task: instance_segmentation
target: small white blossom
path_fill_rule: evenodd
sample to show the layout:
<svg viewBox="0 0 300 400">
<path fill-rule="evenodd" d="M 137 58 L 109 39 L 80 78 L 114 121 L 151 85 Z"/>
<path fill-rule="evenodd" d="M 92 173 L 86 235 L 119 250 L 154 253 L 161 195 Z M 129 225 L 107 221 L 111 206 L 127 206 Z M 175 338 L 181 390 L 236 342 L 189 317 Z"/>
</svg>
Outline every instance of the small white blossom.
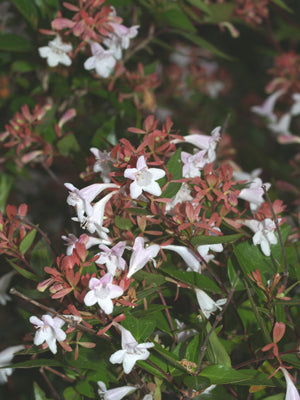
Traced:
<svg viewBox="0 0 300 400">
<path fill-rule="evenodd" d="M 116 23 L 109 24 L 114 28 L 114 32 L 109 34 L 104 40 L 103 43 L 108 47 L 109 51 L 113 51 L 114 57 L 118 60 L 120 60 L 122 56 L 122 49 L 128 49 L 130 44 L 131 39 L 137 36 L 139 27 L 138 25 L 127 28 L 126 26 Z"/>
<path fill-rule="evenodd" d="M 119 242 L 115 245 L 111 249 L 104 245 L 99 246 L 102 251 L 102 252 L 98 253 L 99 258 L 94 262 L 97 264 L 105 264 L 109 273 L 113 276 L 115 275 L 117 269 L 124 270 L 126 265 L 126 261 L 122 258 L 123 253 L 125 249 L 125 242 Z"/>
<path fill-rule="evenodd" d="M 208 320 L 210 318 L 211 314 L 212 314 L 219 309 L 220 310 L 221 310 L 223 305 L 226 303 L 227 299 L 220 299 L 216 301 L 215 301 L 202 290 L 201 289 L 195 288 L 196 295 L 199 306 L 202 312 Z"/>
<path fill-rule="evenodd" d="M 254 245 L 260 245 L 261 249 L 265 256 L 270 256 L 271 252 L 270 245 L 277 244 L 277 239 L 274 233 L 276 226 L 274 222 L 269 218 L 262 221 L 254 220 L 245 220 L 243 224 L 248 227 L 255 233 L 252 239 Z"/>
<path fill-rule="evenodd" d="M 109 183 L 111 180 L 109 174 L 111 171 L 111 167 L 110 165 L 112 160 L 110 152 L 105 151 L 107 150 L 102 151 L 98 150 L 99 149 L 92 147 L 94 148 L 90 148 L 91 153 L 92 152 L 96 159 L 96 161 L 93 167 L 93 171 L 96 172 L 100 172 L 101 177 L 104 183 Z"/>
<path fill-rule="evenodd" d="M 133 247 L 133 251 L 130 260 L 129 265 L 128 278 L 141 269 L 145 266 L 147 262 L 151 261 L 155 264 L 154 256 L 156 257 L 160 249 L 159 245 L 155 244 L 145 247 L 144 241 L 144 237 L 136 237 Z"/>
<path fill-rule="evenodd" d="M 267 98 L 261 106 L 255 106 L 251 107 L 251 111 L 263 117 L 264 117 L 268 118 L 270 122 L 275 122 L 277 118 L 273 111 L 277 100 L 285 91 L 283 90 L 278 90 Z"/>
<path fill-rule="evenodd" d="M 250 182 L 256 178 L 262 173 L 262 169 L 260 168 L 258 168 L 248 173 L 240 170 L 236 171 L 238 170 L 233 171 L 232 177 L 233 175 L 234 180 L 238 181 L 242 181 L 246 180 L 246 181 Z"/>
<path fill-rule="evenodd" d="M 268 128 L 274 132 L 275 134 L 279 134 L 289 136 L 291 135 L 290 128 L 290 127 L 292 116 L 290 113 L 284 113 L 280 118 L 280 119 L 274 121 L 268 125 Z"/>
<path fill-rule="evenodd" d="M 280 368 L 284 375 L 286 381 L 287 387 L 285 400 L 300 400 L 300 396 L 288 372 L 285 368 L 282 367 Z"/>
<path fill-rule="evenodd" d="M 263 184 L 266 188 L 267 191 L 271 187 L 270 183 L 263 183 L 261 179 L 257 177 L 258 178 L 254 178 L 247 188 L 242 189 L 238 196 L 238 198 L 240 198 L 250 203 L 250 208 L 252 212 L 258 210 L 261 205 L 262 205 L 264 201 L 263 197 L 264 193 L 262 186 Z"/>
<path fill-rule="evenodd" d="M 29 320 L 31 323 L 35 325 L 37 329 L 34 340 L 34 344 L 37 346 L 45 342 L 47 343 L 50 350 L 53 354 L 57 354 L 57 348 L 56 341 L 64 341 L 66 338 L 66 333 L 60 328 L 64 325 L 64 321 L 58 317 L 54 317 L 54 318 L 49 315 L 45 314 L 40 319 L 35 316 L 31 316 Z"/>
<path fill-rule="evenodd" d="M 184 341 L 188 338 L 198 333 L 195 329 L 185 329 L 186 325 L 182 322 L 181 322 L 177 319 L 175 319 L 175 321 L 177 325 L 178 333 L 176 334 L 177 342 L 178 343 L 180 343 Z"/>
<path fill-rule="evenodd" d="M 300 93 L 295 93 L 292 95 L 294 102 L 290 111 L 291 115 L 294 116 L 299 115 L 300 113 Z"/>
<path fill-rule="evenodd" d="M 114 51 L 110 50 L 105 50 L 98 42 L 93 42 L 91 45 L 92 56 L 87 59 L 84 64 L 84 68 L 87 70 L 95 69 L 97 74 L 103 78 L 107 78 L 112 72 L 115 66 L 116 62 L 114 55 Z"/>
<path fill-rule="evenodd" d="M 156 196 L 160 196 L 162 192 L 160 187 L 156 180 L 157 180 L 165 176 L 165 171 L 161 169 L 153 168 L 148 168 L 146 164 L 144 156 L 140 156 L 137 161 L 136 168 L 127 168 L 124 173 L 124 177 L 134 181 L 130 184 L 130 194 L 132 199 L 136 199 L 141 195 L 143 191 L 147 192 Z"/>
<path fill-rule="evenodd" d="M 198 177 L 201 175 L 201 171 L 207 163 L 207 158 L 205 157 L 206 153 L 206 150 L 202 150 L 192 155 L 192 154 L 185 152 L 181 152 L 181 160 L 183 164 L 182 174 L 183 178 L 191 178 Z"/>
<path fill-rule="evenodd" d="M 14 356 L 14 354 L 21 350 L 22 350 L 26 347 L 23 345 L 19 345 L 15 346 L 9 347 L 0 352 L 0 367 L 3 367 L 10 364 Z M 7 377 L 11 375 L 13 371 L 13 368 L 1 368 L 0 371 L 0 384 L 3 384 L 7 382 Z"/>
<path fill-rule="evenodd" d="M 176 204 L 184 202 L 190 202 L 194 199 L 193 198 L 191 195 L 191 190 L 187 184 L 186 182 L 183 182 L 179 190 L 174 197 L 173 197 L 171 202 L 167 203 L 166 204 L 166 212 L 173 212 L 174 208 L 175 208 Z"/>
<path fill-rule="evenodd" d="M 39 53 L 42 58 L 47 58 L 47 62 L 50 67 L 56 67 L 60 63 L 65 65 L 70 66 L 72 62 L 71 58 L 66 54 L 72 50 L 72 45 L 68 43 L 63 43 L 60 36 L 56 36 L 56 38 L 48 43 L 48 46 L 41 47 L 38 49 Z"/>
<path fill-rule="evenodd" d="M 175 252 L 180 255 L 181 258 L 183 259 L 187 266 L 189 271 L 194 271 L 200 273 L 201 273 L 201 264 L 196 254 L 190 249 L 188 247 L 176 245 L 165 245 L 167 246 L 162 246 L 160 247 L 164 250 L 170 250 Z"/>
<path fill-rule="evenodd" d="M 136 387 L 130 386 L 124 386 L 111 389 L 107 390 L 105 383 L 101 381 L 98 381 L 97 383 L 99 387 L 98 392 L 98 393 L 103 400 L 120 400 L 137 389 Z"/>
<path fill-rule="evenodd" d="M 129 374 L 137 361 L 140 360 L 145 360 L 149 357 L 150 353 L 147 349 L 154 347 L 154 343 L 150 342 L 138 344 L 138 343 L 133 336 L 130 331 L 120 326 L 121 334 L 121 340 L 122 350 L 119 350 L 112 354 L 110 358 L 110 362 L 114 364 L 123 364 L 124 373 Z"/>
<path fill-rule="evenodd" d="M 91 278 L 89 282 L 89 288 L 91 289 L 86 295 L 84 299 L 84 303 L 88 306 L 92 306 L 97 303 L 102 310 L 107 314 L 111 314 L 113 310 L 113 304 L 112 299 L 121 296 L 123 293 L 123 289 L 117 285 L 112 284 L 113 277 L 108 272 L 100 279 L 95 278 Z"/>
<path fill-rule="evenodd" d="M 201 245 L 197 247 L 197 250 L 202 257 L 206 257 L 207 256 L 209 251 L 221 252 L 223 251 L 223 247 L 222 243 L 217 243 L 213 244 Z M 209 231 L 209 236 L 217 236 L 217 234 L 211 231 Z M 215 227 L 213 227 L 214 231 L 221 232 L 221 231 L 219 228 Z"/>
</svg>

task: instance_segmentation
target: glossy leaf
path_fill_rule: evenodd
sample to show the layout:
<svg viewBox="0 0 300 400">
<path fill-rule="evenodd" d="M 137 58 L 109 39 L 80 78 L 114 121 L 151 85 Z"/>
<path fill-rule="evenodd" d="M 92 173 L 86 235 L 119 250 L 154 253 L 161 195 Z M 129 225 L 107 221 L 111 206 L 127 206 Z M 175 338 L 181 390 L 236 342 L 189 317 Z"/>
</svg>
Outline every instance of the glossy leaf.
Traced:
<svg viewBox="0 0 300 400">
<path fill-rule="evenodd" d="M 220 341 L 215 331 L 213 331 L 209 338 L 206 355 L 209 361 L 213 364 L 218 364 L 230 367 L 231 365 L 231 360 L 224 347 Z M 208 321 L 206 327 L 206 329 L 207 335 L 211 329 L 211 325 Z"/>
<path fill-rule="evenodd" d="M 47 398 L 45 393 L 39 386 L 35 381 L 33 385 L 34 389 L 34 400 L 52 400 Z"/>
<path fill-rule="evenodd" d="M 19 249 L 22 255 L 23 255 L 28 251 L 32 244 L 35 238 L 37 232 L 36 229 L 33 229 L 29 234 L 25 236 L 23 240 L 22 240 L 20 244 Z"/>
<path fill-rule="evenodd" d="M 5 33 L 0 33 L 0 51 L 19 52 L 27 52 L 31 51 L 32 47 L 31 43 L 25 38 L 15 34 Z"/>
<path fill-rule="evenodd" d="M 134 226 L 130 219 L 121 217 L 119 216 L 115 216 L 115 225 L 120 229 L 121 229 L 129 231 Z"/>
<path fill-rule="evenodd" d="M 191 239 L 191 242 L 195 248 L 201 245 L 211 244 L 226 243 L 231 243 L 236 241 L 242 237 L 243 236 L 242 232 L 237 234 L 228 235 L 220 236 L 208 236 L 206 235 L 196 236 Z"/>
<path fill-rule="evenodd" d="M 38 15 L 36 7 L 34 1 L 22 0 L 11 0 L 12 2 L 33 28 L 37 28 L 38 19 Z"/>
</svg>

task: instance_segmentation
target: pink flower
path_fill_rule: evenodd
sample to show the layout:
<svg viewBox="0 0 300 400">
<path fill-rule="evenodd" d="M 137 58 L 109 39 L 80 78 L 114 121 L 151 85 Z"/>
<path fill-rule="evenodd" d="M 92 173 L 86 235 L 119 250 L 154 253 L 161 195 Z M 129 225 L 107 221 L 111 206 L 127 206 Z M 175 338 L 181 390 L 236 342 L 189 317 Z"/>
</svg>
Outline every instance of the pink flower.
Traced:
<svg viewBox="0 0 300 400">
<path fill-rule="evenodd" d="M 263 183 L 261 179 L 257 177 L 253 179 L 248 188 L 246 188 L 242 189 L 238 196 L 240 198 L 250 203 L 250 208 L 252 211 L 256 211 L 261 205 L 264 201 L 263 197 L 264 193 L 264 191 L 261 185 L 265 185 L 267 190 L 271 187 L 270 183 Z"/>
<path fill-rule="evenodd" d="M 160 249 L 159 245 L 154 244 L 144 248 L 144 238 L 140 237 L 137 237 L 134 242 L 133 251 L 130 260 L 129 267 L 128 278 L 132 276 L 136 272 L 144 267 L 148 261 L 153 260 L 154 257 L 156 257 Z"/>
<path fill-rule="evenodd" d="M 126 265 L 126 261 L 122 258 L 123 253 L 125 249 L 125 242 L 120 242 L 110 249 L 107 246 L 103 245 L 99 246 L 101 250 L 104 250 L 102 252 L 98 253 L 99 257 L 96 261 L 96 264 L 106 264 L 107 269 L 109 273 L 113 276 L 115 275 L 116 269 L 124 270 Z"/>
<path fill-rule="evenodd" d="M 87 70 L 95 69 L 98 75 L 106 79 L 112 72 L 114 68 L 116 63 L 116 59 L 114 57 L 114 52 L 110 50 L 106 50 L 98 43 L 94 41 L 91 45 L 92 56 L 87 59 L 84 64 L 84 68 Z"/>
<path fill-rule="evenodd" d="M 107 314 L 111 314 L 113 310 L 113 304 L 112 299 L 121 296 L 123 292 L 122 288 L 117 285 L 112 284 L 113 277 L 108 272 L 100 279 L 95 278 L 91 278 L 89 282 L 89 288 L 91 289 L 86 295 L 84 299 L 84 303 L 88 306 L 92 306 L 97 303 L 102 310 Z"/>
<path fill-rule="evenodd" d="M 160 196 L 162 192 L 159 184 L 155 181 L 165 176 L 165 171 L 160 169 L 154 168 L 148 168 L 146 164 L 144 156 L 140 156 L 137 161 L 136 168 L 127 168 L 124 173 L 124 177 L 128 178 L 134 181 L 130 186 L 130 194 L 132 199 L 136 199 L 141 195 L 143 191 L 147 192 L 156 196 Z"/>
<path fill-rule="evenodd" d="M 155 346 L 152 342 L 138 344 L 138 343 L 133 336 L 130 331 L 120 326 L 121 334 L 122 350 L 118 350 L 118 351 L 111 355 L 109 361 L 114 364 L 119 364 L 123 363 L 123 369 L 126 374 L 130 373 L 135 364 L 139 360 L 145 360 L 149 357 L 150 353 L 147 349 Z"/>
<path fill-rule="evenodd" d="M 40 345 L 45 342 L 47 343 L 50 350 L 53 354 L 57 354 L 57 348 L 56 341 L 64 341 L 66 338 L 66 333 L 60 328 L 64 325 L 64 321 L 58 317 L 53 318 L 49 315 L 45 314 L 40 319 L 35 316 L 31 316 L 29 320 L 32 324 L 36 325 L 37 330 L 35 335 L 34 342 L 36 346 Z"/>
<path fill-rule="evenodd" d="M 274 109 L 275 104 L 277 100 L 285 91 L 283 90 L 278 90 L 267 98 L 261 106 L 255 106 L 251 107 L 251 111 L 263 117 L 264 117 L 268 118 L 271 122 L 275 122 L 276 120 L 276 116 L 273 111 Z"/>
</svg>

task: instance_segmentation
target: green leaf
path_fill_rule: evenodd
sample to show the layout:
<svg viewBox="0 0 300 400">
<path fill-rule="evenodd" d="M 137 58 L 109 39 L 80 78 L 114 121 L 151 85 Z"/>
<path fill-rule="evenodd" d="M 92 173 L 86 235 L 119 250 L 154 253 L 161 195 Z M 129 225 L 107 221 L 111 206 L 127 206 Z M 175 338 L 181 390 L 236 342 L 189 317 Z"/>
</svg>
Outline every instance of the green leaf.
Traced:
<svg viewBox="0 0 300 400">
<path fill-rule="evenodd" d="M 34 247 L 31 253 L 30 262 L 30 264 L 33 269 L 39 276 L 43 276 L 44 274 L 44 267 L 46 266 L 50 267 L 52 265 L 53 261 L 52 252 L 50 246 L 45 239 L 46 238 L 42 238 Z"/>
<path fill-rule="evenodd" d="M 202 11 L 207 12 L 205 13 L 210 14 L 210 6 L 209 6 L 202 0 L 187 0 L 191 5 L 201 10 Z"/>
<path fill-rule="evenodd" d="M 11 176 L 2 172 L 1 171 L 0 180 L 0 211 L 3 213 L 5 210 L 7 199 L 10 192 L 11 187 L 14 180 L 15 179 Z"/>
<path fill-rule="evenodd" d="M 168 171 L 172 176 L 172 180 L 177 180 L 182 178 L 182 168 L 181 153 L 181 149 L 176 150 L 176 151 L 168 162 L 166 166 L 166 167 Z M 164 191 L 161 196 L 163 198 L 170 198 L 174 197 L 179 190 L 182 184 L 178 182 L 170 182 Z M 166 182 L 166 178 L 164 178 L 164 183 Z"/>
<path fill-rule="evenodd" d="M 115 224 L 118 228 L 123 230 L 130 231 L 133 226 L 134 226 L 130 219 L 121 217 L 119 216 L 115 216 Z"/>
<path fill-rule="evenodd" d="M 63 137 L 63 138 L 59 140 L 57 146 L 60 152 L 63 156 L 66 156 L 74 152 L 78 152 L 80 151 L 80 147 L 75 136 L 72 134 L 68 134 L 64 136 Z"/>
<path fill-rule="evenodd" d="M 229 243 L 234 242 L 241 238 L 243 236 L 242 232 L 237 234 L 228 235 L 220 236 L 210 236 L 206 235 L 196 236 L 191 239 L 191 242 L 195 248 L 201 245 L 213 244 L 224 243 Z"/>
<path fill-rule="evenodd" d="M 163 17 L 167 24 L 172 27 L 175 28 L 182 30 L 193 32 L 195 33 L 197 31 L 196 29 L 182 9 L 178 6 L 176 5 L 172 5 L 174 6 L 168 8 L 163 14 Z"/>
<path fill-rule="evenodd" d="M 45 393 L 39 386 L 35 381 L 33 385 L 34 387 L 34 400 L 52 400 L 47 398 Z"/>
<path fill-rule="evenodd" d="M 215 331 L 213 331 L 209 338 L 206 355 L 209 361 L 213 364 L 218 364 L 226 366 L 231 367 L 231 360 L 225 349 L 225 348 L 220 341 Z M 211 329 L 211 325 L 208 321 L 206 327 L 207 334 Z"/>
<path fill-rule="evenodd" d="M 31 0 L 30 1 L 26 0 L 11 0 L 12 2 L 33 28 L 37 28 L 38 19 L 38 15 L 36 7 L 33 1 Z"/>
<path fill-rule="evenodd" d="M 6 260 L 19 274 L 23 276 L 27 279 L 29 279 L 35 281 L 39 281 L 39 278 L 35 275 L 29 271 L 26 270 L 20 267 L 11 260 L 7 258 Z"/>
<path fill-rule="evenodd" d="M 148 339 L 149 337 L 153 332 L 156 326 L 156 321 L 151 318 L 143 318 L 137 319 L 128 313 L 126 313 L 126 319 L 123 321 L 122 326 L 132 332 L 134 337 L 139 343 L 144 341 Z"/>
<path fill-rule="evenodd" d="M 234 370 L 234 369 L 227 366 L 221 365 L 215 365 L 207 368 L 202 371 L 199 376 L 205 377 L 209 379 L 211 384 L 228 384 L 251 385 L 260 385 L 272 387 L 276 386 L 280 387 L 278 381 L 273 378 L 268 379 L 268 375 L 253 369 Z"/>
<path fill-rule="evenodd" d="M 193 362 L 197 364 L 199 360 L 199 356 L 201 348 L 202 343 L 202 339 L 200 335 L 198 334 L 199 335 L 195 335 L 188 345 L 186 351 L 185 358 L 189 361 Z"/>
<path fill-rule="evenodd" d="M 15 72 L 19 72 L 24 73 L 36 70 L 38 66 L 25 61 L 16 61 L 12 64 L 11 69 L 11 70 Z"/>
<path fill-rule="evenodd" d="M 143 208 L 129 208 L 131 209 L 126 209 L 127 212 L 134 215 L 149 215 L 149 211 L 147 209 Z"/>
<path fill-rule="evenodd" d="M 212 44 L 201 37 L 189 32 L 186 32 L 179 30 L 174 29 L 169 32 L 182 36 L 186 39 L 200 47 L 206 49 L 210 51 L 214 54 L 221 57 L 231 61 L 234 59 L 233 58 L 224 53 Z"/>
<path fill-rule="evenodd" d="M 271 0 L 273 3 L 277 5 L 283 9 L 288 12 L 293 13 L 293 10 L 287 6 L 283 0 Z"/>
<path fill-rule="evenodd" d="M 184 378 L 184 382 L 187 387 L 193 389 L 197 391 L 200 391 L 205 389 L 210 386 L 210 380 L 207 378 L 200 376 L 187 376 Z"/>
<path fill-rule="evenodd" d="M 15 34 L 5 33 L 1 33 L 0 36 L 0 51 L 21 52 L 28 52 L 32 50 L 32 46 L 30 42 L 25 38 Z"/>
<path fill-rule="evenodd" d="M 69 387 L 65 389 L 63 393 L 64 397 L 65 400 L 81 400 L 81 397 L 79 393 L 75 391 L 76 390 L 72 387 Z"/>
<path fill-rule="evenodd" d="M 217 293 L 222 293 L 221 289 L 209 278 L 205 276 L 195 272 L 190 272 L 179 270 L 171 266 L 164 267 L 160 267 L 160 271 L 167 274 L 176 279 L 191 286 L 200 288 L 200 289 L 209 291 Z"/>
<path fill-rule="evenodd" d="M 23 256 L 27 251 L 28 251 L 32 244 L 35 238 L 37 232 L 36 229 L 33 229 L 21 242 L 19 248 L 20 251 Z"/>
<path fill-rule="evenodd" d="M 94 390 L 91 384 L 86 380 L 82 381 L 80 381 L 77 383 L 75 387 L 78 392 L 89 398 L 95 399 L 96 397 L 95 391 Z"/>
<path fill-rule="evenodd" d="M 227 21 L 230 21 L 233 13 L 237 5 L 233 2 L 229 3 L 213 4 L 210 4 L 209 9 L 209 18 L 206 18 L 206 21 L 216 24 Z"/>
<path fill-rule="evenodd" d="M 33 359 L 35 360 L 30 360 L 28 361 L 16 363 L 11 365 L 11 367 L 16 368 L 34 368 L 46 366 L 53 367 L 63 367 L 66 365 L 65 364 L 53 359 Z"/>
</svg>

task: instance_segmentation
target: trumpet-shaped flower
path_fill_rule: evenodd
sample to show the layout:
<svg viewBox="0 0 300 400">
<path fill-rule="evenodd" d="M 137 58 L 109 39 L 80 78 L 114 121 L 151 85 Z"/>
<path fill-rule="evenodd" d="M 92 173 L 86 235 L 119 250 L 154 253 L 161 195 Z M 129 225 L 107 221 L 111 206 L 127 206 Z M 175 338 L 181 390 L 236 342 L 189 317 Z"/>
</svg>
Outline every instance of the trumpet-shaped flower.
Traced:
<svg viewBox="0 0 300 400">
<path fill-rule="evenodd" d="M 72 255 L 74 247 L 77 242 L 81 243 L 85 245 L 86 249 L 88 249 L 96 245 L 104 244 L 102 243 L 105 242 L 101 239 L 83 234 L 78 238 L 73 234 L 68 234 L 68 236 L 64 235 L 60 237 L 67 243 L 65 243 L 67 247 L 66 254 L 67 255 Z M 107 243 L 110 244 L 110 242 Z"/>
<path fill-rule="evenodd" d="M 253 179 L 248 188 L 246 188 L 242 189 L 238 196 L 240 198 L 250 203 L 250 208 L 252 211 L 256 211 L 261 205 L 264 201 L 263 197 L 264 193 L 262 186 L 263 184 L 266 188 L 267 191 L 271 187 L 270 183 L 263 183 L 261 179 L 257 177 Z"/>
<path fill-rule="evenodd" d="M 139 270 L 143 268 L 146 264 L 150 260 L 154 261 L 153 258 L 156 257 L 160 249 L 159 245 L 154 244 L 149 246 L 145 248 L 144 245 L 144 238 L 140 237 L 136 237 L 133 247 L 133 251 L 130 259 L 129 266 L 128 277 L 130 277 Z"/>
<path fill-rule="evenodd" d="M 31 316 L 29 320 L 31 323 L 35 325 L 37 329 L 34 340 L 34 344 L 38 346 L 45 342 L 47 343 L 50 350 L 53 354 L 57 354 L 57 348 L 56 341 L 64 341 L 66 338 L 66 333 L 60 328 L 64 325 L 64 321 L 58 317 L 53 318 L 49 315 L 45 314 L 40 319 L 35 316 Z"/>
<path fill-rule="evenodd" d="M 279 120 L 275 120 L 275 121 L 268 125 L 268 128 L 272 130 L 275 134 L 279 134 L 289 136 L 291 135 L 290 128 L 290 127 L 292 116 L 290 113 L 284 113 Z"/>
<path fill-rule="evenodd" d="M 105 264 L 109 273 L 113 276 L 115 275 L 116 269 L 124 270 L 125 268 L 126 262 L 122 257 L 123 253 L 125 249 L 125 242 L 119 242 L 113 247 L 111 249 L 104 245 L 99 246 L 102 251 L 102 252 L 98 253 L 99 257 L 96 261 L 96 264 Z"/>
<path fill-rule="evenodd" d="M 255 233 L 252 239 L 254 245 L 260 245 L 261 249 L 265 256 L 270 256 L 271 252 L 270 245 L 273 244 L 277 244 L 277 239 L 274 233 L 276 226 L 274 222 L 269 218 L 262 221 L 254 220 L 248 220 L 244 221 L 244 225 L 248 227 Z"/>
<path fill-rule="evenodd" d="M 83 222 L 85 213 L 88 216 L 92 215 L 93 211 L 93 206 L 92 208 L 91 202 L 103 191 L 109 188 L 116 188 L 119 186 L 111 183 L 107 183 L 93 184 L 88 186 L 82 189 L 78 189 L 70 183 L 65 183 L 65 187 L 69 190 L 69 195 L 67 198 L 67 203 L 70 205 L 75 207 L 77 214 L 79 222 Z"/>
<path fill-rule="evenodd" d="M 188 270 L 190 270 L 201 273 L 201 264 L 198 257 L 197 256 L 192 250 L 184 246 L 172 245 L 167 245 L 165 246 L 161 246 L 163 250 L 170 250 L 175 252 L 180 255 L 180 256 L 188 266 Z"/>
<path fill-rule="evenodd" d="M 300 93 L 294 93 L 292 96 L 294 101 L 292 106 L 290 112 L 292 116 L 295 116 L 300 114 Z"/>
<path fill-rule="evenodd" d="M 11 271 L 3 275 L 0 279 L 0 304 L 2 305 L 6 305 L 7 301 L 11 300 L 11 297 L 6 293 L 9 286 L 10 282 L 12 278 L 15 273 L 15 271 Z"/>
<path fill-rule="evenodd" d="M 199 253 L 203 258 L 207 256 L 209 251 L 222 252 L 223 250 L 223 245 L 220 243 L 214 243 L 216 244 L 201 245 L 197 247 L 197 250 Z M 215 236 L 218 234 L 216 234 L 211 231 L 209 232 L 209 236 Z M 221 232 L 221 231 L 219 228 L 215 227 L 212 228 L 216 231 Z"/>
<path fill-rule="evenodd" d="M 173 212 L 174 208 L 175 208 L 176 204 L 184 202 L 190 202 L 194 199 L 193 198 L 191 195 L 191 191 L 189 187 L 186 182 L 183 182 L 179 190 L 176 194 L 172 199 L 172 201 L 168 203 L 166 203 L 166 212 Z"/>
<path fill-rule="evenodd" d="M 113 304 L 112 299 L 121 296 L 123 293 L 123 289 L 117 285 L 112 284 L 113 277 L 108 272 L 100 279 L 95 278 L 91 278 L 89 282 L 89 288 L 91 289 L 86 295 L 84 299 L 84 303 L 88 306 L 92 306 L 97 303 L 103 311 L 107 314 L 111 314 L 113 310 Z"/>
<path fill-rule="evenodd" d="M 136 199 L 141 195 L 143 191 L 147 192 L 156 196 L 160 196 L 162 192 L 161 191 L 160 185 L 155 181 L 165 176 L 165 171 L 160 169 L 154 168 L 148 168 L 146 164 L 144 156 L 140 156 L 137 161 L 136 168 L 127 168 L 124 173 L 124 177 L 134 180 L 130 185 L 130 194 L 132 199 Z"/>
<path fill-rule="evenodd" d="M 95 69 L 98 75 L 106 79 L 112 72 L 115 66 L 116 62 L 114 55 L 114 50 L 105 50 L 98 42 L 93 42 L 91 45 L 92 56 L 87 59 L 84 64 L 84 68 L 87 70 Z"/>
<path fill-rule="evenodd" d="M 221 310 L 223 305 L 226 303 L 227 299 L 220 299 L 216 301 L 215 301 L 202 290 L 197 288 L 195 290 L 198 303 L 201 310 L 207 319 L 209 319 L 211 315 L 212 314 L 219 309 L 220 310 Z"/>
<path fill-rule="evenodd" d="M 109 34 L 104 40 L 103 43 L 108 47 L 110 51 L 113 51 L 114 57 L 118 60 L 120 60 L 122 56 L 122 49 L 128 49 L 130 44 L 131 39 L 137 36 L 139 26 L 138 25 L 128 28 L 122 24 L 116 23 L 109 24 L 114 28 L 114 32 Z"/>
<path fill-rule="evenodd" d="M 280 368 L 284 375 L 286 381 L 287 387 L 285 400 L 300 400 L 300 396 L 288 372 L 285 368 L 282 367 Z"/>
<path fill-rule="evenodd" d="M 22 350 L 26 347 L 23 345 L 19 345 L 15 346 L 9 347 L 0 352 L 0 367 L 3 367 L 10 364 L 14 356 L 14 354 L 21 350 Z M 7 377 L 11 375 L 13 371 L 13 368 L 1 368 L 0 371 L 0 384 L 3 384 L 7 382 Z"/>
<path fill-rule="evenodd" d="M 257 168 L 249 173 L 242 171 L 233 171 L 232 177 L 233 175 L 233 177 L 236 181 L 245 180 L 249 182 L 250 182 L 256 178 L 262 173 L 262 169 L 261 168 Z"/>
<path fill-rule="evenodd" d="M 136 387 L 132 386 L 124 386 L 107 390 L 105 383 L 101 381 L 98 381 L 97 383 L 99 387 L 98 392 L 98 393 L 101 397 L 104 400 L 120 400 L 137 389 Z"/>
<path fill-rule="evenodd" d="M 181 152 L 181 158 L 183 165 L 182 174 L 184 178 L 188 178 L 199 177 L 201 173 L 200 171 L 202 170 L 207 163 L 207 160 L 205 156 L 206 152 L 206 150 L 202 150 L 196 153 L 197 154 L 192 155 L 189 153 L 185 152 Z"/>
<path fill-rule="evenodd" d="M 251 111 L 263 117 L 264 117 L 268 118 L 271 122 L 275 122 L 276 120 L 276 116 L 273 111 L 277 100 L 285 91 L 283 90 L 278 90 L 267 98 L 261 106 L 255 106 L 251 107 Z"/>
<path fill-rule="evenodd" d="M 111 154 L 105 150 L 104 151 L 100 151 L 99 149 L 92 147 L 94 148 L 90 148 L 90 150 L 95 157 L 96 161 L 93 167 L 93 171 L 96 172 L 100 172 L 101 177 L 104 183 L 109 183 L 111 180 L 109 174 L 111 172 L 111 168 L 110 166 L 112 159 Z"/>
<path fill-rule="evenodd" d="M 110 358 L 110 362 L 114 364 L 119 364 L 123 363 L 123 369 L 126 374 L 130 373 L 135 364 L 139 360 L 145 360 L 149 357 L 150 353 L 147 349 L 154 347 L 154 343 L 151 342 L 138 344 L 138 343 L 133 336 L 130 331 L 120 326 L 121 332 L 121 340 L 122 350 L 119 350 L 112 354 Z"/>
<path fill-rule="evenodd" d="M 60 63 L 65 65 L 70 66 L 72 62 L 71 58 L 66 54 L 72 50 L 72 45 L 68 43 L 63 43 L 60 36 L 57 35 L 56 38 L 48 43 L 48 46 L 41 47 L 38 49 L 39 53 L 42 58 L 47 58 L 47 62 L 50 67 L 56 67 Z"/>
</svg>

